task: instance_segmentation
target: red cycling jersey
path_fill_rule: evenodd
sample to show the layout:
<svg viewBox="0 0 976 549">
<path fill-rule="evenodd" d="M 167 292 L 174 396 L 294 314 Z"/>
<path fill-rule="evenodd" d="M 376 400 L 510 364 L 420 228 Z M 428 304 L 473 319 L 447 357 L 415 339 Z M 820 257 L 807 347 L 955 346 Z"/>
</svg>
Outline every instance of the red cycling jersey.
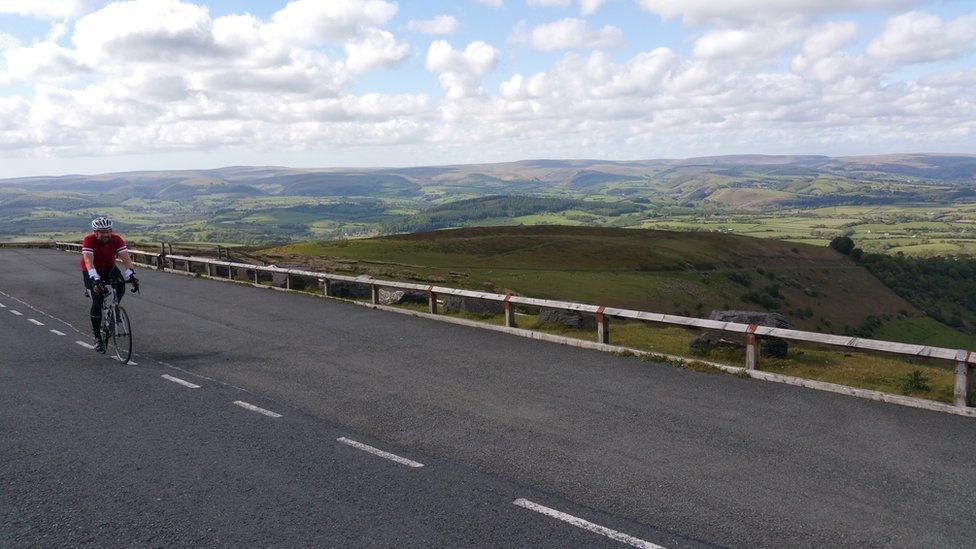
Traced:
<svg viewBox="0 0 976 549">
<path fill-rule="evenodd" d="M 96 234 L 92 233 L 84 238 L 82 245 L 82 252 L 92 252 L 94 256 L 93 265 L 96 270 L 101 273 L 106 273 L 115 266 L 116 255 L 120 252 L 128 249 L 123 239 L 118 235 L 114 233 L 110 236 L 109 240 L 103 243 L 97 239 Z M 80 263 L 82 271 L 88 271 L 83 256 Z"/>
</svg>

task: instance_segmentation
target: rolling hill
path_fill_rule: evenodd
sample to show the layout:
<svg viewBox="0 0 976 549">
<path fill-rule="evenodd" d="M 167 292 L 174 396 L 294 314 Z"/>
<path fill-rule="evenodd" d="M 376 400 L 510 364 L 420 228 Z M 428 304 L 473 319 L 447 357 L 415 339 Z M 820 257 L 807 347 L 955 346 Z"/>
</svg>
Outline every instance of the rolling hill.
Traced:
<svg viewBox="0 0 976 549">
<path fill-rule="evenodd" d="M 0 238 L 75 237 L 84 230 L 83 218 L 105 214 L 115 216 L 126 231 L 140 238 L 242 244 L 368 236 L 392 232 L 484 224 L 573 224 L 627 227 L 644 227 L 690 217 L 730 215 L 775 216 L 784 209 L 797 212 L 820 211 L 827 207 L 920 206 L 946 207 L 976 202 L 976 155 L 911 154 L 868 157 L 782 156 L 747 155 L 668 160 L 618 161 L 590 160 L 530 160 L 508 163 L 376 169 L 306 169 L 238 166 L 217 169 L 35 177 L 0 180 Z M 539 201 L 553 200 L 572 201 L 572 208 L 500 209 L 501 215 L 485 215 L 486 205 L 500 196 Z M 947 230 L 935 249 L 956 249 L 946 239 L 963 231 Z M 822 241 L 830 231 L 806 230 L 805 237 Z M 927 221 L 942 221 L 930 211 L 917 213 Z M 891 246 L 923 244 L 904 240 Z M 952 218 L 965 222 L 973 220 L 963 215 Z"/>
<path fill-rule="evenodd" d="M 272 263 L 303 264 L 316 269 L 443 283 L 448 285 L 576 301 L 695 316 L 707 315 L 712 309 L 754 309 L 776 311 L 785 314 L 796 327 L 827 332 L 854 334 L 877 319 L 884 325 L 896 326 L 909 318 L 928 327 L 930 333 L 922 337 L 953 337 L 968 341 L 970 337 L 930 319 L 849 258 L 826 248 L 725 234 L 563 226 L 499 227 L 455 229 L 375 238 L 316 243 L 297 243 L 258 250 L 257 254 Z"/>
</svg>

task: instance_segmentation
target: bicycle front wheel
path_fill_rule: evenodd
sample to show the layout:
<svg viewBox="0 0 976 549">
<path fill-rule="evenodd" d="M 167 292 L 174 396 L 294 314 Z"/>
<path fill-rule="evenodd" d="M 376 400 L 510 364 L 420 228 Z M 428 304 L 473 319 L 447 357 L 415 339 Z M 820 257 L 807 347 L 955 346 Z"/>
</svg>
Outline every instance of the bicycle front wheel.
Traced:
<svg viewBox="0 0 976 549">
<path fill-rule="evenodd" d="M 120 306 L 116 306 L 116 310 L 114 326 L 111 332 L 116 356 L 122 364 L 127 364 L 131 358 L 132 348 L 132 335 L 130 322 L 126 310 Z"/>
</svg>

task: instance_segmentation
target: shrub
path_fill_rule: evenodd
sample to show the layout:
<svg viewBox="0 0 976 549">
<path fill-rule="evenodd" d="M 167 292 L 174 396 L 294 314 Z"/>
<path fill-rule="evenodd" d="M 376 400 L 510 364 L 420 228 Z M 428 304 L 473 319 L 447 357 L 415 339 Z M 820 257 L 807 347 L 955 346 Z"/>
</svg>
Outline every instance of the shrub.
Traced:
<svg viewBox="0 0 976 549">
<path fill-rule="evenodd" d="M 850 255 L 854 248 L 854 242 L 850 237 L 844 236 L 834 238 L 830 243 L 829 247 L 842 254 L 846 255 Z"/>
<path fill-rule="evenodd" d="M 914 393 L 923 393 L 931 390 L 930 381 L 928 377 L 920 370 L 914 370 L 903 377 L 900 384 L 900 389 L 903 395 L 907 395 Z"/>
<path fill-rule="evenodd" d="M 747 287 L 751 286 L 751 278 L 748 274 L 731 271 L 731 272 L 726 273 L 726 276 L 731 282 Z"/>
</svg>

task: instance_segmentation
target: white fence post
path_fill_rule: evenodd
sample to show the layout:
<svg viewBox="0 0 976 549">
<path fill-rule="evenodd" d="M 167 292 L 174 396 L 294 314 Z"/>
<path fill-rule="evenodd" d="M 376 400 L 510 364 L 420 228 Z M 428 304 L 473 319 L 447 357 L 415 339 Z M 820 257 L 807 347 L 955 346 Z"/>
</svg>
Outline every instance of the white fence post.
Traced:
<svg viewBox="0 0 976 549">
<path fill-rule="evenodd" d="M 604 344 L 610 344 L 610 335 L 609 318 L 604 313 L 605 307 L 601 306 L 596 313 L 597 327 L 597 342 Z"/>
<path fill-rule="evenodd" d="M 371 284 L 371 303 L 375 305 L 375 304 L 379 304 L 379 286 L 375 284 Z"/>
<path fill-rule="evenodd" d="M 959 407 L 968 407 L 973 393 L 974 382 L 973 369 L 969 362 L 972 352 L 963 350 L 958 350 L 956 358 L 955 373 L 954 404 Z"/>
<path fill-rule="evenodd" d="M 428 306 L 428 312 L 431 314 L 437 314 L 437 299 L 436 295 L 433 291 L 433 285 L 430 285 L 427 290 Z"/>
<path fill-rule="evenodd" d="M 330 286 L 330 280 L 328 279 L 322 279 L 323 287 L 323 294 L 327 297 L 331 297 L 332 295 L 331 289 Z"/>
<path fill-rule="evenodd" d="M 745 337 L 746 347 L 746 368 L 750 370 L 757 370 L 760 356 L 760 349 L 757 336 L 754 333 L 759 326 L 750 323 Z"/>
<path fill-rule="evenodd" d="M 505 326 L 510 327 L 517 327 L 515 312 L 514 308 L 510 302 L 511 294 L 507 293 L 503 301 L 504 314 Z"/>
</svg>

